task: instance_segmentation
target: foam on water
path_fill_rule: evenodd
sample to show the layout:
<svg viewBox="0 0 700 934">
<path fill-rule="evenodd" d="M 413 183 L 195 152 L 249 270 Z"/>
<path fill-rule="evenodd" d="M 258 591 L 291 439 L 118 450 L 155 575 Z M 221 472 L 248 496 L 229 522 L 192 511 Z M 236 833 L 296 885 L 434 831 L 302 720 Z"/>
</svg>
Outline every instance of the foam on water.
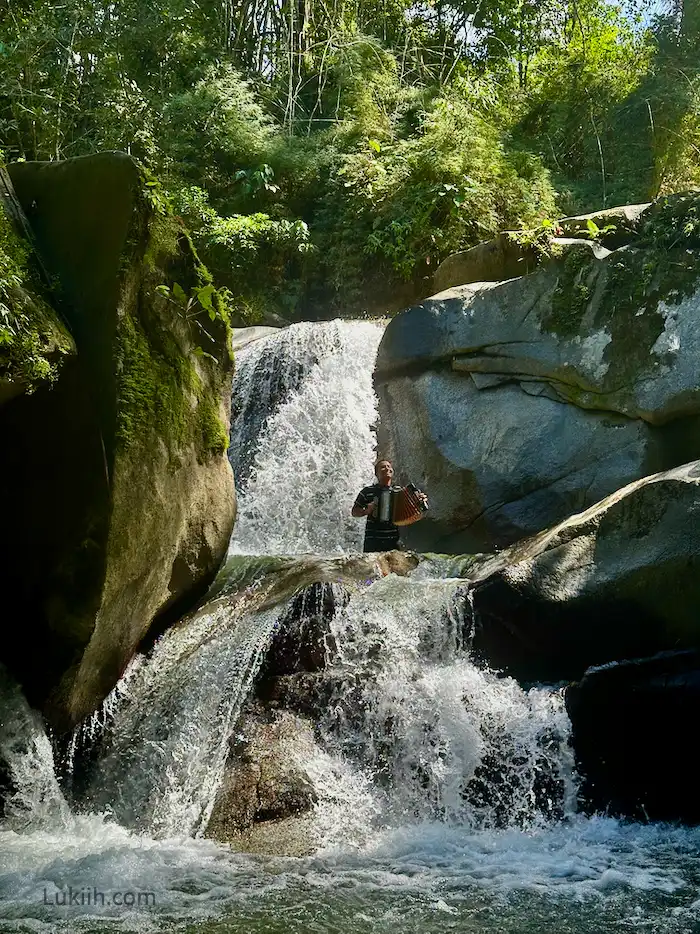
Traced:
<svg viewBox="0 0 700 934">
<path fill-rule="evenodd" d="M 645 827 L 605 818 L 576 818 L 569 822 L 528 830 L 472 831 L 435 822 L 426 822 L 376 834 L 361 847 L 336 846 L 306 859 L 250 858 L 213 842 L 186 838 L 157 840 L 130 832 L 95 816 L 76 818 L 72 832 L 0 833 L 0 929 L 48 931 L 113 929 L 108 919 L 118 922 L 117 931 L 190 931 L 193 924 L 220 921 L 225 931 L 316 930 L 355 931 L 361 913 L 380 931 L 401 930 L 402 909 L 418 910 L 423 931 L 471 930 L 468 919 L 478 917 L 483 934 L 507 931 L 586 932 L 633 929 L 661 934 L 696 930 L 700 920 L 700 831 L 659 825 Z M 154 893 L 155 903 L 146 908 L 85 904 L 63 908 L 52 902 L 70 887 L 75 891 Z M 309 909 L 318 927 L 298 922 Z M 549 917 L 548 923 L 530 928 L 528 918 Z M 271 927 L 272 919 L 288 917 L 290 926 Z"/>
</svg>

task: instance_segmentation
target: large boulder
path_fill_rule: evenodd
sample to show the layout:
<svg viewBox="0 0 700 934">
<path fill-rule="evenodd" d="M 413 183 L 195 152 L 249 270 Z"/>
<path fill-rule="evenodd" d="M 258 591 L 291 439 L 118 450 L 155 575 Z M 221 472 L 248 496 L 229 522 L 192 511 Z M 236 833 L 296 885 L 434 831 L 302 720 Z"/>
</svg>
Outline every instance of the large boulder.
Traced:
<svg viewBox="0 0 700 934">
<path fill-rule="evenodd" d="M 490 665 L 525 682 L 541 681 L 553 683 L 580 679 L 589 667 L 623 659 L 650 656 L 663 651 L 700 647 L 700 623 L 696 609 L 700 600 L 700 460 L 635 482 L 583 512 L 498 554 L 475 561 L 469 569 L 469 595 L 464 604 L 474 652 Z"/>
<path fill-rule="evenodd" d="M 637 236 L 644 212 L 650 205 L 646 204 L 622 206 L 578 216 L 565 217 L 533 231 L 508 231 L 498 234 L 495 238 L 449 256 L 438 266 L 433 277 L 434 292 L 441 292 L 459 285 L 480 282 L 502 281 L 530 273 L 546 259 L 548 253 L 566 244 L 568 239 L 589 238 L 593 231 L 606 249 L 616 249 L 631 242 Z"/>
<path fill-rule="evenodd" d="M 394 459 L 402 474 L 420 484 L 431 497 L 428 517 L 407 530 L 403 539 L 412 548 L 450 552 L 471 552 L 507 545 L 577 512 L 633 480 L 700 457 L 700 260 L 698 231 L 688 221 L 700 201 L 700 195 L 684 195 L 660 201 L 645 210 L 637 241 L 612 251 L 581 239 L 565 238 L 549 262 L 528 275 L 502 282 L 474 283 L 439 293 L 391 320 L 379 349 L 374 380 L 380 400 L 379 449 Z"/>
<path fill-rule="evenodd" d="M 700 798 L 697 792 L 696 749 L 690 739 L 690 732 L 700 713 L 700 651 L 662 653 L 652 658 L 624 661 L 590 669 L 580 682 L 567 688 L 566 701 L 572 724 L 572 738 L 579 770 L 583 778 L 580 790 L 580 801 L 586 809 L 624 815 L 640 820 L 681 820 L 688 823 L 700 823 Z"/>
<path fill-rule="evenodd" d="M 31 225 L 45 268 L 56 283 L 61 310 L 77 349 L 54 384 L 14 398 L 0 409 L 0 481 L 6 492 L 5 532 L 0 551 L 6 618 L 0 655 L 24 687 L 32 704 L 42 707 L 56 727 L 69 727 L 94 709 L 113 686 L 154 621 L 176 616 L 204 593 L 225 554 L 233 522 L 235 503 L 232 475 L 226 456 L 232 359 L 225 310 L 185 231 L 169 213 L 156 184 L 124 154 L 107 153 L 57 163 L 23 163 L 7 167 L 16 195 Z"/>
</svg>

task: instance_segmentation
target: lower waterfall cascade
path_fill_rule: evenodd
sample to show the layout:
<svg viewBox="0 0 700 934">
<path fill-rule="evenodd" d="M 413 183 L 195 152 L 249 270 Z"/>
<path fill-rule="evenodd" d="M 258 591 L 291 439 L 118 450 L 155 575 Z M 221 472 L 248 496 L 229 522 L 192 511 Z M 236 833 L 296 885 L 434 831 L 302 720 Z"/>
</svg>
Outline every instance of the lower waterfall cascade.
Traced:
<svg viewBox="0 0 700 934">
<path fill-rule="evenodd" d="M 68 743 L 54 742 L 9 676 L 0 669 L 0 790 L 5 789 L 0 824 L 0 932 L 362 932 L 465 932 L 475 934 L 600 934 L 604 931 L 695 934 L 700 930 L 700 829 L 580 815 L 569 725 L 561 685 L 524 686 L 474 663 L 469 652 L 467 621 L 468 582 L 455 574 L 455 563 L 434 556 L 406 576 L 370 574 L 360 552 L 364 523 L 349 516 L 356 491 L 371 481 L 377 411 L 371 372 L 383 328 L 378 321 L 298 324 L 249 344 L 237 353 L 230 454 L 239 483 L 239 516 L 226 563 L 204 606 L 163 634 L 147 655 L 137 656 L 100 709 L 78 727 Z M 271 643 L 301 586 L 322 578 L 335 605 L 325 643 L 327 694 L 313 724 L 313 742 L 290 747 L 288 754 L 313 782 L 316 798 L 304 827 L 311 845 L 304 856 L 241 852 L 205 836 L 230 751 Z"/>
</svg>

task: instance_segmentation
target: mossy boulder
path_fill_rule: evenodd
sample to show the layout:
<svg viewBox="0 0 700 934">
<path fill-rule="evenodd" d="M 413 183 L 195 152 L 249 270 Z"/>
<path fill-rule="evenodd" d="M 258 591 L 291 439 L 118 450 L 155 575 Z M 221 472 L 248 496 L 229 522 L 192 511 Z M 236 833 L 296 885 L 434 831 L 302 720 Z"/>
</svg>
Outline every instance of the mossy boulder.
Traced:
<svg viewBox="0 0 700 934">
<path fill-rule="evenodd" d="M 426 519 L 406 531 L 405 543 L 421 550 L 471 552 L 507 545 L 586 507 L 632 480 L 700 457 L 700 194 L 688 193 L 641 206 L 628 233 L 631 242 L 614 250 L 576 238 L 555 238 L 552 256 L 531 274 L 503 282 L 473 283 L 442 292 L 392 319 L 380 346 L 374 378 L 380 400 L 380 448 L 430 494 L 431 510 Z"/>
<path fill-rule="evenodd" d="M 3 488 L 12 491 L 0 563 L 12 604 L 0 654 L 23 685 L 32 703 L 43 707 L 55 725 L 66 728 L 94 710 L 115 683 L 154 621 L 160 626 L 196 601 L 207 590 L 226 551 L 236 509 L 233 481 L 226 455 L 232 361 L 226 312 L 185 231 L 170 214 L 156 184 L 129 157 L 117 152 L 54 163 L 23 163 L 7 167 L 17 195 L 31 225 L 46 270 L 55 282 L 58 302 L 78 351 L 53 384 L 11 401 L 0 410 L 0 431 L 7 454 L 0 465 Z"/>
<path fill-rule="evenodd" d="M 539 266 L 546 263 L 552 254 L 560 253 L 569 240 L 590 240 L 593 233 L 603 249 L 616 249 L 635 240 L 639 235 L 644 213 L 650 204 L 644 204 L 617 207 L 584 215 L 561 218 L 555 221 L 548 221 L 539 228 L 527 231 L 508 231 L 500 233 L 494 238 L 466 250 L 449 255 L 437 268 L 433 277 L 433 286 L 436 293 L 469 283 L 502 281 L 531 273 Z"/>
</svg>

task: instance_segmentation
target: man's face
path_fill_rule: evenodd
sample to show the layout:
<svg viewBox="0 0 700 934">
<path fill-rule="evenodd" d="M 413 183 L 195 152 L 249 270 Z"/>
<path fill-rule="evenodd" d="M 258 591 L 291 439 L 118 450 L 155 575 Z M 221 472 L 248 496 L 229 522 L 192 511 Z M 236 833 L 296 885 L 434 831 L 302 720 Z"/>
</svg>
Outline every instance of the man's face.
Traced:
<svg viewBox="0 0 700 934">
<path fill-rule="evenodd" d="M 393 467 L 390 461 L 386 460 L 381 460 L 376 466 L 375 470 L 377 478 L 382 485 L 390 485 L 392 478 L 393 480 L 394 472 Z"/>
</svg>

